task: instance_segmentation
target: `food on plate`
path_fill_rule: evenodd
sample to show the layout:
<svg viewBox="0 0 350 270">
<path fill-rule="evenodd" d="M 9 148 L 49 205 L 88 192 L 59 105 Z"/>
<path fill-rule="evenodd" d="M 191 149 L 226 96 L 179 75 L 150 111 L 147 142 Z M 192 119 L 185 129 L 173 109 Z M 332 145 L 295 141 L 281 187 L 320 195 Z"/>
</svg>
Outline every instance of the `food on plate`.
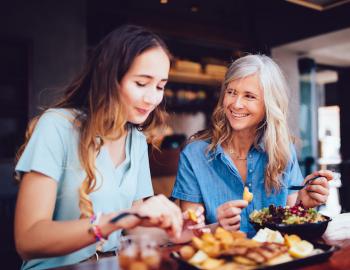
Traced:
<svg viewBox="0 0 350 270">
<path fill-rule="evenodd" d="M 224 264 L 225 261 L 222 259 L 215 259 L 209 258 L 203 262 L 201 266 L 201 268 L 206 269 L 215 269 L 221 265 Z"/>
<path fill-rule="evenodd" d="M 268 228 L 263 228 L 262 230 L 261 228 L 253 238 L 253 240 L 260 242 L 266 242 L 279 243 L 283 244 L 285 241 L 285 240 L 279 231 L 275 231 Z"/>
<path fill-rule="evenodd" d="M 191 246 L 190 245 L 186 245 L 182 247 L 181 248 L 179 251 L 180 254 L 183 259 L 187 260 L 191 258 L 195 253 L 195 249 Z"/>
<path fill-rule="evenodd" d="M 279 232 L 268 229 L 260 229 L 256 237 L 249 240 L 243 232 L 231 232 L 226 230 L 219 226 L 214 233 L 206 233 L 199 237 L 193 237 L 191 245 L 184 246 L 180 249 L 179 254 L 181 258 L 199 269 L 214 269 L 218 270 L 235 269 L 255 269 L 270 265 L 274 265 L 287 262 L 294 259 L 303 258 L 312 255 L 316 251 L 311 243 L 295 235 L 286 235 L 283 237 Z"/>
<path fill-rule="evenodd" d="M 206 253 L 201 250 L 197 251 L 194 255 L 189 261 L 189 263 L 196 265 L 198 265 L 202 263 L 210 257 L 206 254 Z"/>
<path fill-rule="evenodd" d="M 287 253 L 283 253 L 283 254 L 276 257 L 272 259 L 267 262 L 267 265 L 274 265 L 288 262 L 292 260 L 293 258 Z"/>
<path fill-rule="evenodd" d="M 188 209 L 188 215 L 190 220 L 197 223 L 198 221 L 197 215 L 196 214 L 194 210 L 192 209 Z"/>
<path fill-rule="evenodd" d="M 301 238 L 297 235 L 293 234 L 291 235 L 287 235 L 287 233 L 284 237 L 286 245 L 290 248 L 291 247 L 296 243 L 301 241 Z"/>
<path fill-rule="evenodd" d="M 289 250 L 289 254 L 294 257 L 297 258 L 301 258 L 306 257 L 312 254 L 314 250 L 314 246 L 309 242 L 305 240 L 301 240 L 301 241 L 293 243 L 290 247 Z"/>
<path fill-rule="evenodd" d="M 243 200 L 247 201 L 249 204 L 253 199 L 253 193 L 250 192 L 248 187 L 244 187 L 243 198 Z"/>
<path fill-rule="evenodd" d="M 251 221 L 260 225 L 271 224 L 294 224 L 315 223 L 327 220 L 327 219 L 315 210 L 316 209 L 311 208 L 307 209 L 301 204 L 291 207 L 288 206 L 284 207 L 271 205 L 267 208 L 264 208 L 258 211 L 254 210 L 250 215 L 250 219 Z"/>
</svg>

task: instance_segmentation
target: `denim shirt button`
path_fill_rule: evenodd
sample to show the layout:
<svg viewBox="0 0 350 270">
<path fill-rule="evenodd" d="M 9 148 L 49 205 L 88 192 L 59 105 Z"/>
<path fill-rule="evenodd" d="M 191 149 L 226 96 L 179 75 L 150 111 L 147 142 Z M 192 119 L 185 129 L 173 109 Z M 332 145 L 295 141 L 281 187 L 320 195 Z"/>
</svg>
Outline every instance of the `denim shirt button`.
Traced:
<svg viewBox="0 0 350 270">
<path fill-rule="evenodd" d="M 251 169 L 249 169 L 249 172 L 252 173 L 254 171 Z"/>
</svg>

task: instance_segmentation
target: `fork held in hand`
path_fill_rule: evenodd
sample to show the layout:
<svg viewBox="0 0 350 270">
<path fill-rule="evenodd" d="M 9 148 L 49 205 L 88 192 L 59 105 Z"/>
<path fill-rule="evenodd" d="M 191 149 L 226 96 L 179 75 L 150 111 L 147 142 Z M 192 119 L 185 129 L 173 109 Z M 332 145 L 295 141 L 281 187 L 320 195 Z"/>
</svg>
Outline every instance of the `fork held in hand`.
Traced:
<svg viewBox="0 0 350 270">
<path fill-rule="evenodd" d="M 312 181 L 320 177 L 323 177 L 319 175 L 314 177 L 313 177 L 307 180 L 304 185 L 293 185 L 288 188 L 290 190 L 300 190 L 302 189 L 308 185 L 312 183 Z"/>
<path fill-rule="evenodd" d="M 109 221 L 109 223 L 114 223 L 122 219 L 127 216 L 132 215 L 140 219 L 146 219 L 149 217 L 142 216 L 136 213 L 126 212 L 124 212 L 116 216 Z"/>
</svg>

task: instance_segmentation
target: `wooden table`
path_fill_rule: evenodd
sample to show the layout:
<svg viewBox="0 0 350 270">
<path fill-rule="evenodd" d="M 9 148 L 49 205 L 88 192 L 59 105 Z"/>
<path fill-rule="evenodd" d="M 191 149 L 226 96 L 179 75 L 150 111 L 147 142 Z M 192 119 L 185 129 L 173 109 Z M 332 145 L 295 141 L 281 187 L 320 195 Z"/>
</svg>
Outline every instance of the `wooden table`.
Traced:
<svg viewBox="0 0 350 270">
<path fill-rule="evenodd" d="M 329 260 L 319 264 L 315 264 L 303 267 L 298 269 L 307 270 L 350 270 L 350 240 L 349 245 L 337 251 L 331 256 Z M 102 259 L 97 262 L 88 262 L 70 266 L 58 268 L 54 269 L 67 270 L 119 270 L 120 268 L 115 257 L 111 257 Z M 161 265 L 160 270 L 180 270 L 180 268 L 176 261 L 170 258 L 169 255 L 172 251 L 177 250 L 180 246 L 172 246 L 174 247 L 163 248 L 162 250 L 163 260 Z"/>
</svg>

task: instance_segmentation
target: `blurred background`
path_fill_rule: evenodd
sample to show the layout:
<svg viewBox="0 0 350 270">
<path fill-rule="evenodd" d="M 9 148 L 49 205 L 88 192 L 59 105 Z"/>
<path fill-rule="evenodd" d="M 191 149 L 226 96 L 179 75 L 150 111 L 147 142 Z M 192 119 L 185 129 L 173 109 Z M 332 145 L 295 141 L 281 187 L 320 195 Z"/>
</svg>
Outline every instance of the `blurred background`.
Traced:
<svg viewBox="0 0 350 270">
<path fill-rule="evenodd" d="M 0 224 L 0 256 L 8 261 L 9 269 L 17 269 L 20 262 L 13 245 L 13 214 L 17 190 L 12 179 L 15 151 L 22 142 L 28 120 L 38 113 L 40 106 L 48 105 L 60 95 L 60 91 L 81 68 L 91 48 L 110 31 L 122 24 L 131 23 L 145 26 L 156 32 L 164 38 L 175 58 L 165 92 L 167 107 L 170 117 L 168 121 L 169 126 L 159 142 L 160 152 L 150 147 L 150 159 L 152 178 L 155 192 L 170 195 L 176 173 L 178 157 L 181 146 L 190 135 L 206 127 L 218 97 L 221 82 L 228 64 L 246 53 L 263 53 L 271 56 L 281 67 L 285 73 L 290 87 L 290 102 L 289 125 L 293 135 L 298 139 L 298 158 L 304 174 L 319 168 L 327 168 L 336 171 L 337 179 L 332 185 L 330 199 L 324 211 L 349 211 L 350 205 L 350 165 L 350 106 L 347 101 L 350 95 L 350 0 L 215 0 L 122 0 L 56 0 L 38 1 L 13 0 L 0 2 Z"/>
</svg>

